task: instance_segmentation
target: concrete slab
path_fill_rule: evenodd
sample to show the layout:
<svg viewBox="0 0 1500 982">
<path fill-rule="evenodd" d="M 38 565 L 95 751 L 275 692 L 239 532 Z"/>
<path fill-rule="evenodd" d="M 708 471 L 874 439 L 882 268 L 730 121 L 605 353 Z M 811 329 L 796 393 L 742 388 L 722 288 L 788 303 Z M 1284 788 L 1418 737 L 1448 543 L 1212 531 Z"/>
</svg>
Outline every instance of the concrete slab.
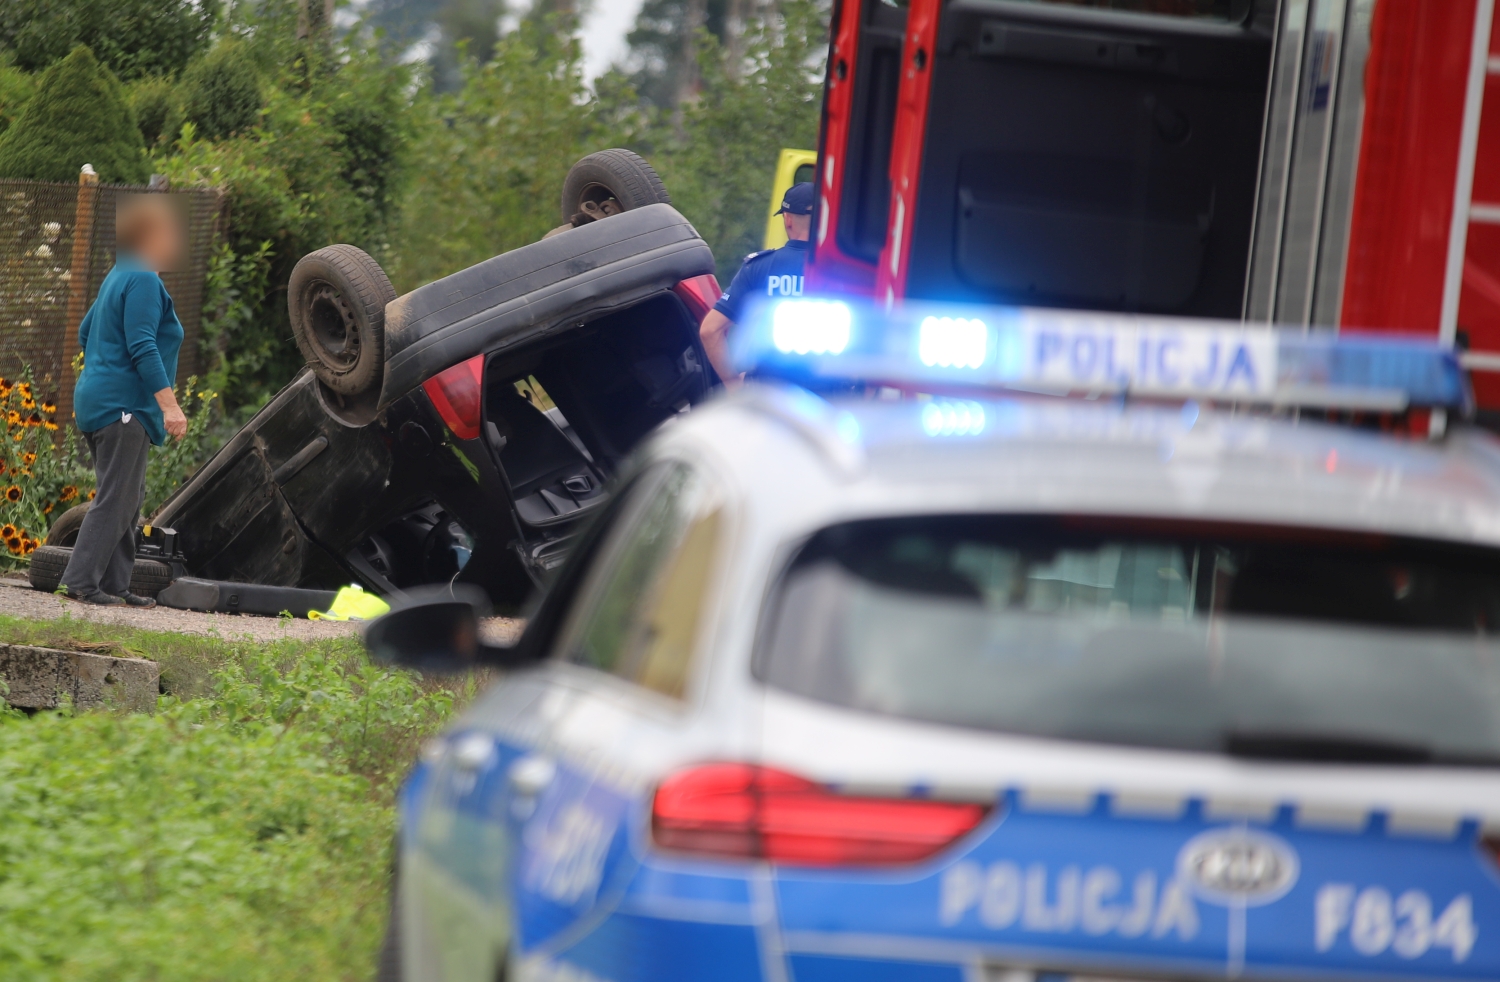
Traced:
<svg viewBox="0 0 1500 982">
<path fill-rule="evenodd" d="M 76 709 L 115 708 L 143 712 L 154 710 L 159 689 L 159 669 L 157 663 L 142 659 L 117 657 L 112 655 L 54 649 L 22 645 L 0 644 L 0 680 L 9 688 L 4 700 L 14 707 L 34 710 L 53 709 L 69 698 Z"/>
</svg>

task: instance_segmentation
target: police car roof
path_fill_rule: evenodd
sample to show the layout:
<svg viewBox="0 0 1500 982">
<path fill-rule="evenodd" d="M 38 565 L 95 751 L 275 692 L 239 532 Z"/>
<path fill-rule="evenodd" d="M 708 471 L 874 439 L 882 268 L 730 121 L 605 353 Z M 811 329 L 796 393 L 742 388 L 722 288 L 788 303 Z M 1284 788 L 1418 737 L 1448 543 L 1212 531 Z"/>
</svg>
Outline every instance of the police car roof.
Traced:
<svg viewBox="0 0 1500 982">
<path fill-rule="evenodd" d="M 1324 423 L 1234 415 L 1197 406 L 1025 397 L 978 401 L 945 398 L 886 401 L 850 397 L 825 401 L 798 388 L 753 384 L 694 413 L 676 432 L 708 448 L 731 468 L 749 496 L 778 500 L 790 525 L 811 528 L 862 516 L 967 512 L 1101 514 L 1298 526 L 1403 535 L 1500 546 L 1500 442 L 1480 431 L 1458 428 L 1445 441 L 1431 442 Z"/>
</svg>

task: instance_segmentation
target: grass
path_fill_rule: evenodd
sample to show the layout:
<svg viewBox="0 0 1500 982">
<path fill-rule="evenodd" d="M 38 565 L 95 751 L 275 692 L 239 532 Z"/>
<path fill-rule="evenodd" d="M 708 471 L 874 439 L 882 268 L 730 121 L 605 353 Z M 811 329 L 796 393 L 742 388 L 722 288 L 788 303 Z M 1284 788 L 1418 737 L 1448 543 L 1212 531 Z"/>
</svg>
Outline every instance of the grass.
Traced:
<svg viewBox="0 0 1500 982">
<path fill-rule="evenodd" d="M 442 684 L 370 665 L 358 639 L 253 643 L 71 621 L 35 621 L 0 617 L 0 641 L 149 657 L 161 664 L 164 693 L 155 714 L 55 712 L 26 716 L 0 708 L 0 980 L 150 980 L 369 979 L 385 918 L 395 789 L 423 739 L 440 729 L 479 682 Z"/>
</svg>

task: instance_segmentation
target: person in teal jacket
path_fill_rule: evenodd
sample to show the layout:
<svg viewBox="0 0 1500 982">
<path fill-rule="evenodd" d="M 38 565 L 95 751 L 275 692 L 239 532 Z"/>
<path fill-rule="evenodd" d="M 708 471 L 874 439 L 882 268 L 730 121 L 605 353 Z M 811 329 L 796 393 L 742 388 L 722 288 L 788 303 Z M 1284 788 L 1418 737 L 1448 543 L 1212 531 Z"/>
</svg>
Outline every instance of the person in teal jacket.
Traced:
<svg viewBox="0 0 1500 982">
<path fill-rule="evenodd" d="M 173 389 L 184 332 L 158 271 L 174 268 L 182 256 L 186 234 L 169 201 L 162 195 L 137 195 L 123 201 L 117 212 L 117 261 L 104 280 L 78 331 L 85 364 L 74 389 L 74 418 L 93 455 L 97 493 L 82 524 L 59 591 L 70 599 L 103 606 L 153 607 L 156 601 L 133 594 L 129 589 L 135 554 L 135 527 L 145 495 L 145 476 L 149 447 L 185 435 L 186 421 Z"/>
</svg>

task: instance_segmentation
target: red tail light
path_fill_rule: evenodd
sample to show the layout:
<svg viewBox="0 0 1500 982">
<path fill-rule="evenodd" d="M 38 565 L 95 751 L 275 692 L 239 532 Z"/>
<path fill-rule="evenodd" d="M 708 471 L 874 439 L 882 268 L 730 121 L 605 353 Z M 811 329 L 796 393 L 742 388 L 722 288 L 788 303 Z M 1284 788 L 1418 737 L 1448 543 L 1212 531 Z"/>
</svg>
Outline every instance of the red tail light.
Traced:
<svg viewBox="0 0 1500 982">
<path fill-rule="evenodd" d="M 686 306 L 696 322 L 700 323 L 721 295 L 722 291 L 715 276 L 711 274 L 706 274 L 680 281 L 672 290 Z"/>
<path fill-rule="evenodd" d="M 480 434 L 482 380 L 484 355 L 477 355 L 434 376 L 423 383 L 423 388 L 444 422 L 457 438 L 464 440 L 476 439 Z"/>
<path fill-rule="evenodd" d="M 659 786 L 652 806 L 654 843 L 667 850 L 813 866 L 900 864 L 915 862 L 933 855 L 973 829 L 990 810 L 984 805 L 913 799 L 847 796 L 786 772 L 747 764 L 724 763 L 699 766 L 671 776 Z"/>
</svg>

